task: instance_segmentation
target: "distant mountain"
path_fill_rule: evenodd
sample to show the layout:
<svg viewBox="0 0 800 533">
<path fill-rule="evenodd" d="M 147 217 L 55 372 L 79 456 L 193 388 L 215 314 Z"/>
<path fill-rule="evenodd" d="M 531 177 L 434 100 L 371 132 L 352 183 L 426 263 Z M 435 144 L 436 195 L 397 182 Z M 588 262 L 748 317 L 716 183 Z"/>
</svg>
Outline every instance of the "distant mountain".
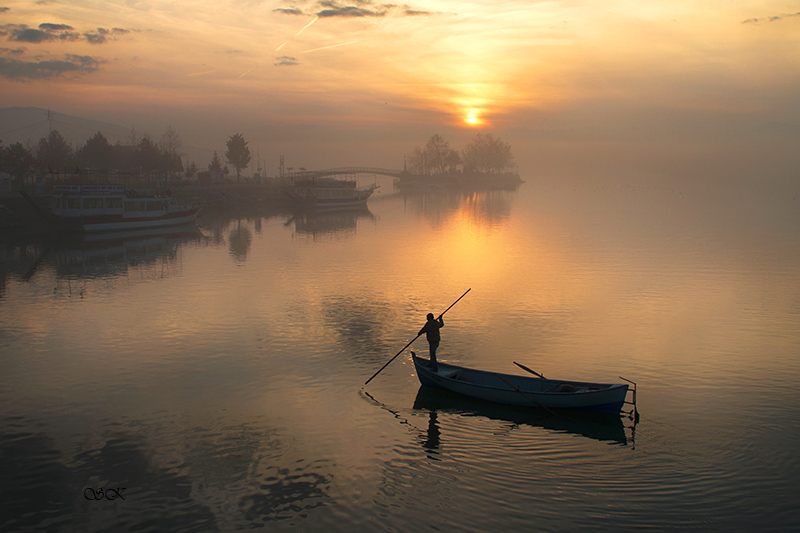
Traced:
<svg viewBox="0 0 800 533">
<path fill-rule="evenodd" d="M 0 108 L 0 139 L 5 146 L 19 142 L 26 145 L 34 145 L 49 134 L 51 128 L 58 131 L 74 148 L 78 148 L 99 131 L 114 145 L 118 141 L 126 145 L 131 135 L 131 129 L 119 125 L 72 116 L 45 109 L 33 107 L 14 107 L 12 108 Z"/>
</svg>

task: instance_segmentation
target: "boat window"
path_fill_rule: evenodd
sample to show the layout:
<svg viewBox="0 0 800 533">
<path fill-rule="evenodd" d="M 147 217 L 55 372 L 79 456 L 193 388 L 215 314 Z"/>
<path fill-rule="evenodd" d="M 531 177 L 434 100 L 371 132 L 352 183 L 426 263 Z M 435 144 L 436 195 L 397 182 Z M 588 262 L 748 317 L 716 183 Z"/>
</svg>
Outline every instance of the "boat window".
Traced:
<svg viewBox="0 0 800 533">
<path fill-rule="evenodd" d="M 141 201 L 125 201 L 125 212 L 134 212 L 145 211 L 145 203 L 147 202 Z"/>
<path fill-rule="evenodd" d="M 81 209 L 80 198 L 68 198 L 67 200 L 67 204 L 68 208 L 73 209 Z"/>
<path fill-rule="evenodd" d="M 123 206 L 122 205 L 122 198 L 106 198 L 105 201 L 105 207 L 108 209 L 118 209 Z"/>
<path fill-rule="evenodd" d="M 83 198 L 83 209 L 103 209 L 103 198 Z"/>
<path fill-rule="evenodd" d="M 164 209 L 164 205 L 163 202 L 159 201 L 149 201 L 146 205 L 146 210 L 149 211 L 159 211 Z"/>
</svg>

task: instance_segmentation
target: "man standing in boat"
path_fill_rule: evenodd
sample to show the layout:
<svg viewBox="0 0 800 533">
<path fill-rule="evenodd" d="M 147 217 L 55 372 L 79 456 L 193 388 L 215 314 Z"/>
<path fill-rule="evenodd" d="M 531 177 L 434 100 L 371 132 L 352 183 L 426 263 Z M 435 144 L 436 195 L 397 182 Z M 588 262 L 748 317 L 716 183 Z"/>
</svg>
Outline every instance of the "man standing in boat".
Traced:
<svg viewBox="0 0 800 533">
<path fill-rule="evenodd" d="M 436 351 L 440 342 L 440 328 L 444 326 L 443 320 L 441 315 L 435 320 L 433 313 L 427 313 L 427 323 L 419 330 L 419 335 L 426 333 L 427 340 L 429 344 L 430 352 L 430 365 L 433 371 L 437 371 L 438 367 L 436 357 Z"/>
</svg>

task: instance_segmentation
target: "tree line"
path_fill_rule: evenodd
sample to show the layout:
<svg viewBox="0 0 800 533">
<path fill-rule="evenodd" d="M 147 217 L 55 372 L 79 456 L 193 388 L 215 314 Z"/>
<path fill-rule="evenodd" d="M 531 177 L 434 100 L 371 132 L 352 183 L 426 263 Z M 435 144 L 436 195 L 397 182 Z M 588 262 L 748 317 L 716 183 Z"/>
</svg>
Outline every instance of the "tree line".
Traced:
<svg viewBox="0 0 800 533">
<path fill-rule="evenodd" d="M 129 145 L 113 144 L 99 131 L 76 150 L 54 129 L 36 145 L 30 148 L 18 142 L 8 146 L 0 146 L 0 171 L 10 174 L 19 187 L 32 177 L 47 174 L 57 177 L 89 171 L 108 176 L 112 173 L 145 176 L 157 174 L 182 174 L 191 179 L 199 172 L 194 161 L 185 169 L 182 160 L 182 142 L 177 132 L 170 126 L 158 142 L 146 135 L 137 141 L 134 134 Z M 437 175 L 459 173 L 500 174 L 514 170 L 514 158 L 509 144 L 489 134 L 480 133 L 460 151 L 455 150 L 440 134 L 433 135 L 423 147 L 416 147 L 406 160 L 406 169 L 413 174 L 426 175 Z M 243 135 L 238 133 L 231 136 L 226 143 L 225 160 L 235 170 L 236 181 L 240 181 L 241 171 L 250 165 L 251 152 Z M 231 172 L 216 150 L 206 168 L 217 175 L 226 176 Z"/>
<path fill-rule="evenodd" d="M 197 174 L 197 165 L 193 162 L 185 169 L 183 163 L 182 142 L 177 132 L 170 127 L 157 142 L 146 135 L 137 141 L 133 132 L 130 144 L 124 145 L 120 142 L 113 144 L 99 131 L 78 148 L 73 148 L 57 130 L 53 130 L 31 148 L 18 142 L 7 146 L 0 146 L 0 171 L 10 174 L 16 185 L 21 186 L 35 176 L 50 175 L 57 178 L 87 172 L 108 177 L 111 173 L 144 176 L 156 174 L 184 174 L 190 178 Z M 227 142 L 225 156 L 227 161 L 233 168 L 238 181 L 242 170 L 250 165 L 251 155 L 247 142 L 241 134 L 234 134 Z M 224 165 L 215 151 L 207 170 L 226 175 L 230 172 Z"/>
<path fill-rule="evenodd" d="M 424 147 L 416 147 L 406 160 L 406 170 L 414 174 L 425 175 L 434 175 L 453 174 L 458 172 L 488 174 L 499 174 L 512 171 L 515 167 L 514 158 L 509 144 L 487 133 L 480 133 L 459 152 L 452 148 L 449 143 L 439 134 L 435 134 L 429 139 Z"/>
</svg>

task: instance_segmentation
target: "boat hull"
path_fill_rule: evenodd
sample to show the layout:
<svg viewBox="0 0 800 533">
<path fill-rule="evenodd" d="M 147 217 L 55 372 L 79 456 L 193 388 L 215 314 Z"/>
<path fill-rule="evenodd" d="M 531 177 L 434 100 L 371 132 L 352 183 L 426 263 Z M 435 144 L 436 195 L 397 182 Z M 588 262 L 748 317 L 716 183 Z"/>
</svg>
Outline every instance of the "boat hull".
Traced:
<svg viewBox="0 0 800 533">
<path fill-rule="evenodd" d="M 319 210 L 326 209 L 346 209 L 365 206 L 377 186 L 373 186 L 363 189 L 357 189 L 355 181 L 346 181 L 321 179 L 319 180 L 307 180 L 296 183 L 294 187 L 285 191 L 295 204 L 304 208 Z"/>
<path fill-rule="evenodd" d="M 89 233 L 147 229 L 182 225 L 194 222 L 200 209 L 198 207 L 183 211 L 168 213 L 153 217 L 126 217 L 122 215 L 89 215 L 77 217 L 71 216 L 54 216 L 59 226 L 72 231 Z"/>
<path fill-rule="evenodd" d="M 546 379 L 482 371 L 439 362 L 437 371 L 431 370 L 428 360 L 412 355 L 417 375 L 422 385 L 443 388 L 467 396 L 499 404 L 552 409 L 568 409 L 618 413 L 623 407 L 628 389 L 628 384 L 608 384 Z"/>
</svg>

